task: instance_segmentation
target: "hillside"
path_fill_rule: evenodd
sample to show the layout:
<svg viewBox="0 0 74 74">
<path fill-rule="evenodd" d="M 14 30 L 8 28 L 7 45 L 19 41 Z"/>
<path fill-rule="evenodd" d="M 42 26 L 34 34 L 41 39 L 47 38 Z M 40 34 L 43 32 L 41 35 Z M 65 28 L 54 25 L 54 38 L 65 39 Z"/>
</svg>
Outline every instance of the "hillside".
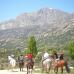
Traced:
<svg viewBox="0 0 74 74">
<path fill-rule="evenodd" d="M 74 39 L 74 14 L 68 13 L 60 10 L 47 8 L 43 8 L 39 10 L 31 13 L 24 13 L 16 17 L 17 18 L 12 20 L 10 19 L 9 21 L 1 22 L 0 25 L 0 48 L 11 49 L 22 48 L 22 49 L 26 47 L 27 47 L 27 40 L 30 35 L 35 35 L 35 36 L 37 40 L 37 44 L 39 47 L 43 47 L 41 46 L 46 45 L 48 47 L 58 46 L 62 46 L 68 41 L 72 39 Z"/>
</svg>

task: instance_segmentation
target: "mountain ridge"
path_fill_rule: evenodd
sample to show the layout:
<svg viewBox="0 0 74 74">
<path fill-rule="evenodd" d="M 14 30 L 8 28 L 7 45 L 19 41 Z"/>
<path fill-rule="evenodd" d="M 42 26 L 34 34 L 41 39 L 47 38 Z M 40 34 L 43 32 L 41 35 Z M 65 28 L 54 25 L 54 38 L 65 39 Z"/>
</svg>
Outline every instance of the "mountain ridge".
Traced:
<svg viewBox="0 0 74 74">
<path fill-rule="evenodd" d="M 0 24 L 0 48 L 8 48 L 6 49 L 14 48 L 18 48 L 19 45 L 19 48 L 23 48 L 27 46 L 27 41 L 26 41 L 28 37 L 32 34 L 36 36 L 34 37 L 36 37 L 38 42 L 38 46 L 40 46 L 40 47 L 45 44 L 47 45 L 48 47 L 49 45 L 52 46 L 50 45 L 55 46 L 53 45 L 57 46 L 57 44 L 61 44 L 61 42 L 63 46 L 64 41 L 69 41 L 71 38 L 74 39 L 73 35 L 74 31 L 74 14 L 69 14 L 71 13 L 64 12 L 60 10 L 47 8 L 43 8 L 39 10 L 39 11 L 31 13 L 24 13 L 16 17 L 16 19 L 8 21 L 1 23 Z M 42 44 L 43 42 L 44 44 Z"/>
<path fill-rule="evenodd" d="M 31 22 L 32 23 L 31 25 L 33 25 L 35 21 L 37 21 L 38 20 L 38 22 L 41 22 L 39 21 L 41 17 L 41 20 L 44 18 L 45 21 L 46 21 L 45 19 L 47 18 L 47 19 L 50 19 L 47 16 L 50 16 L 52 20 L 53 16 L 58 17 L 59 15 L 61 15 L 61 14 L 59 14 L 59 13 L 62 13 L 62 15 L 64 16 L 64 18 L 66 18 L 66 16 L 64 16 L 64 14 L 66 15 L 66 14 L 69 14 L 70 13 L 64 12 L 60 10 L 56 10 L 56 9 L 50 9 L 50 8 L 42 8 L 42 9 L 40 9 L 39 11 L 36 12 L 33 12 L 33 13 L 24 13 L 16 17 L 16 19 L 13 20 L 10 20 L 2 23 L 3 24 L 2 29 L 3 27 L 8 28 L 8 26 L 9 26 L 9 29 L 11 27 L 12 28 L 18 27 L 18 25 L 19 25 L 19 27 L 24 27 L 25 25 L 29 25 L 30 23 L 27 22 Z M 9 25 L 5 26 L 6 24 L 9 24 Z M 57 16 L 57 13 L 58 13 L 58 16 Z M 19 24 L 21 24 L 20 26 Z M 24 20 L 24 23 L 23 23 Z M 18 25 L 15 24 L 18 24 Z M 52 14 L 54 14 L 52 15 Z M 37 17 L 37 16 L 39 16 Z M 28 21 L 28 20 L 30 20 Z M 21 21 L 19 22 L 19 21 Z M 59 12 L 59 13 L 58 13 Z M 52 17 L 51 17 L 52 16 Z M 68 18 L 68 17 L 67 17 Z M 39 19 L 39 20 L 38 20 Z M 31 20 L 31 21 L 30 21 Z M 47 20 L 48 21 L 48 20 Z M 51 20 L 50 20 L 51 21 Z M 0 23 L 1 24 L 1 23 Z M 35 23 L 36 24 L 36 23 Z M 4 24 L 5 24 L 5 25 Z M 14 27 L 13 27 L 14 26 Z"/>
</svg>

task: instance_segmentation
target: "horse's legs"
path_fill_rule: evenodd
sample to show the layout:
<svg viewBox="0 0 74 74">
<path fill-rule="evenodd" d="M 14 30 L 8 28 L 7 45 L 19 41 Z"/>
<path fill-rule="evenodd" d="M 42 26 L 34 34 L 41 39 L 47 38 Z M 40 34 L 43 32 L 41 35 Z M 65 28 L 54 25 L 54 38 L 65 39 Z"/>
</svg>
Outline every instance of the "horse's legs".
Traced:
<svg viewBox="0 0 74 74">
<path fill-rule="evenodd" d="M 21 72 L 21 68 L 20 66 L 20 70 Z"/>
<path fill-rule="evenodd" d="M 22 64 L 22 70 L 23 72 L 24 65 L 24 61 Z"/>
<path fill-rule="evenodd" d="M 61 74 L 63 74 L 63 67 L 61 67 Z"/>
<path fill-rule="evenodd" d="M 10 64 L 8 64 L 8 70 L 10 70 Z"/>
<path fill-rule="evenodd" d="M 66 60 L 65 62 L 65 68 L 67 73 L 70 73 L 70 67 L 69 69 L 68 64 Z"/>
<path fill-rule="evenodd" d="M 12 72 L 12 65 L 10 63 L 10 69 Z"/>
<path fill-rule="evenodd" d="M 21 71 L 23 71 L 23 65 L 21 68 Z"/>
<path fill-rule="evenodd" d="M 59 73 L 58 72 L 58 67 L 55 67 L 54 70 L 55 74 Z"/>
<path fill-rule="evenodd" d="M 50 63 L 46 64 L 46 73 L 49 73 L 49 64 Z"/>
<path fill-rule="evenodd" d="M 44 65 L 42 63 L 42 74 L 43 74 L 44 69 Z"/>
<path fill-rule="evenodd" d="M 50 74 L 51 65 L 49 68 L 49 74 Z"/>
<path fill-rule="evenodd" d="M 32 74 L 32 69 L 29 69 L 30 74 Z"/>
<path fill-rule="evenodd" d="M 14 67 L 12 67 L 12 71 L 14 71 Z"/>
<path fill-rule="evenodd" d="M 50 74 L 50 71 L 52 66 L 52 62 L 50 62 L 49 69 L 49 74 Z"/>
<path fill-rule="evenodd" d="M 19 66 L 21 72 L 21 63 L 19 63 Z"/>
<path fill-rule="evenodd" d="M 28 74 L 28 65 L 27 67 L 27 74 Z"/>
<path fill-rule="evenodd" d="M 47 65 L 48 66 L 46 63 L 45 68 L 46 73 L 48 73 Z"/>
<path fill-rule="evenodd" d="M 21 62 L 19 65 L 20 71 L 23 71 L 23 66 Z"/>
</svg>

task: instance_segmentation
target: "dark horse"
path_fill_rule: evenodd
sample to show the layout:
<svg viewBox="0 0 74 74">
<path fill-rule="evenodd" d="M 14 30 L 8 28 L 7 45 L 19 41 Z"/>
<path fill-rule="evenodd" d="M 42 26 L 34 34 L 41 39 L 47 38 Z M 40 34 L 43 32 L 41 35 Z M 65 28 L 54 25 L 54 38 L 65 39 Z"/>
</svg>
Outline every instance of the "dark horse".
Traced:
<svg viewBox="0 0 74 74">
<path fill-rule="evenodd" d="M 20 71 L 23 71 L 24 63 L 24 59 L 23 55 L 20 55 L 18 58 L 19 65 Z"/>
<path fill-rule="evenodd" d="M 34 63 L 33 59 L 28 59 L 26 63 L 27 70 L 27 74 L 32 74 L 32 70 L 33 70 Z"/>
</svg>

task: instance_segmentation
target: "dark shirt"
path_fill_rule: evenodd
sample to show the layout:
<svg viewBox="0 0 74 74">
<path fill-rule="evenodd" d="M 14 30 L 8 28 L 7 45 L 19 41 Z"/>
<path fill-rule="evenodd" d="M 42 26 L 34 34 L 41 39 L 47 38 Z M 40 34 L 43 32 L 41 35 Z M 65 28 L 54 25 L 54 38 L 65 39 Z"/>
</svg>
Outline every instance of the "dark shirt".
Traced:
<svg viewBox="0 0 74 74">
<path fill-rule="evenodd" d="M 25 62 L 24 61 L 24 57 L 23 56 L 19 56 L 18 58 L 18 62 L 21 63 Z"/>
<path fill-rule="evenodd" d="M 56 59 L 58 59 L 58 54 L 56 53 L 54 53 Z"/>
<path fill-rule="evenodd" d="M 63 58 L 63 54 L 61 54 L 59 58 L 61 60 L 65 59 Z"/>
</svg>

